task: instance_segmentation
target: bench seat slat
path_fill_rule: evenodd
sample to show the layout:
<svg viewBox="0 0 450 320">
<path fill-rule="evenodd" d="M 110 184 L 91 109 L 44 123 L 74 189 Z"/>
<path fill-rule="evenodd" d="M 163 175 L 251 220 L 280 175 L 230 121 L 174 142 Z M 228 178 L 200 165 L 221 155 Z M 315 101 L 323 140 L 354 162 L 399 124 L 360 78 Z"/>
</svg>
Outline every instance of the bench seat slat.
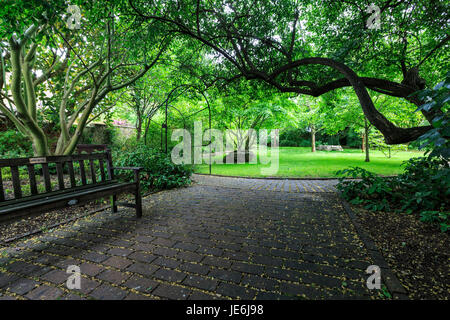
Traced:
<svg viewBox="0 0 450 320">
<path fill-rule="evenodd" d="M 37 198 L 32 200 L 24 201 L 19 202 L 15 204 L 12 204 L 0 207 L 0 215 L 12 209 L 15 210 L 21 207 L 27 207 L 28 204 L 32 205 L 37 205 L 59 200 L 77 198 L 75 197 L 93 193 L 101 191 L 112 190 L 132 186 L 136 185 L 131 182 L 121 182 L 123 183 L 118 183 L 101 185 L 97 185 L 92 188 L 86 188 L 79 190 L 68 192 L 62 192 L 59 194 L 52 195 L 51 197 L 45 197 Z"/>
<path fill-rule="evenodd" d="M 0 167 L 0 201 L 4 201 L 5 199 L 3 184 L 2 173 L 2 172 Z"/>
<path fill-rule="evenodd" d="M 11 174 L 13 183 L 14 195 L 15 198 L 18 199 L 22 198 L 22 194 L 20 181 L 20 177 L 19 173 L 18 166 L 14 165 L 12 166 L 11 167 Z"/>
<path fill-rule="evenodd" d="M 84 160 L 80 160 L 79 163 L 80 173 L 81 177 L 82 185 L 86 185 L 87 183 L 86 177 L 86 173 L 85 169 Z"/>
<path fill-rule="evenodd" d="M 27 165 L 28 173 L 29 177 L 31 194 L 34 195 L 38 194 L 37 186 L 36 182 L 35 171 L 34 165 L 30 164 Z"/>
<path fill-rule="evenodd" d="M 0 221 L 10 219 L 8 216 L 14 216 L 14 212 L 22 212 L 25 210 L 30 210 L 39 207 L 44 207 L 47 211 L 51 209 L 51 205 L 72 200 L 76 199 L 91 198 L 97 199 L 103 195 L 105 196 L 119 193 L 133 191 L 136 187 L 135 183 L 129 182 L 131 183 L 118 183 L 102 185 L 97 185 L 92 188 L 64 193 L 50 197 L 46 197 L 39 199 L 35 199 L 31 201 L 25 201 L 11 205 L 0 207 Z M 55 207 L 60 207 L 59 205 Z"/>
<path fill-rule="evenodd" d="M 51 184 L 50 176 L 49 171 L 48 163 L 42 163 L 42 168 L 44 179 L 44 181 L 46 192 L 50 192 L 52 191 Z"/>
<path fill-rule="evenodd" d="M 59 190 L 61 190 L 65 189 L 64 179 L 63 170 L 63 163 L 61 162 L 57 162 L 56 164 L 57 176 L 58 180 Z"/>
<path fill-rule="evenodd" d="M 74 188 L 68 188 L 61 190 L 57 190 L 47 193 L 40 193 L 36 195 L 27 196 L 20 199 L 10 199 L 0 203 L 0 209 L 7 206 L 17 204 L 23 202 L 36 200 L 41 199 L 49 198 L 60 194 L 73 192 L 77 192 L 81 190 L 87 190 L 93 188 L 97 186 L 102 186 L 112 184 L 116 184 L 119 182 L 116 180 L 110 180 L 103 183 L 97 183 L 96 185 L 90 184 L 83 186 L 78 186 Z"/>
</svg>

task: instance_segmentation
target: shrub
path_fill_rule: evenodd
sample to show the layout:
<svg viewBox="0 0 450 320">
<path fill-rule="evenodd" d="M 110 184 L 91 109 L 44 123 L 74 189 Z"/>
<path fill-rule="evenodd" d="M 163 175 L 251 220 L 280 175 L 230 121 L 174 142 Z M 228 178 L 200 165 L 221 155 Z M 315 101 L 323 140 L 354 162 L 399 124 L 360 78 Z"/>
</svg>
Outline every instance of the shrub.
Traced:
<svg viewBox="0 0 450 320">
<path fill-rule="evenodd" d="M 118 128 L 114 128 L 113 131 L 112 129 L 113 133 L 111 136 L 111 145 L 113 149 L 122 150 L 125 148 L 127 150 L 134 149 L 138 144 L 137 140 L 136 139 L 136 135 L 126 136 L 128 135 L 121 134 Z"/>
<path fill-rule="evenodd" d="M 290 140 L 282 140 L 279 142 L 279 146 L 282 147 L 296 147 L 298 146 L 296 141 Z"/>
<path fill-rule="evenodd" d="M 450 212 L 428 211 L 424 211 L 420 213 L 421 218 L 419 219 L 423 222 L 439 224 L 442 232 L 446 232 L 446 231 L 450 230 Z"/>
<path fill-rule="evenodd" d="M 187 166 L 174 164 L 171 160 L 170 156 L 155 150 L 143 144 L 140 144 L 132 149 L 119 150 L 115 150 L 113 157 L 116 166 L 122 166 L 143 167 L 141 174 L 141 183 L 143 190 L 155 190 L 169 189 L 190 184 L 190 177 L 193 171 Z M 120 172 L 126 179 L 133 179 L 133 172 L 127 172 Z"/>
<path fill-rule="evenodd" d="M 438 223 L 442 231 L 447 231 L 450 223 L 449 211 L 450 207 L 450 165 L 446 158 L 439 157 L 422 157 L 411 159 L 405 162 L 405 172 L 395 177 L 386 178 L 380 177 L 362 168 L 355 167 L 337 172 L 342 176 L 337 187 L 345 199 L 354 204 L 362 204 L 367 209 L 374 211 L 388 211 L 403 212 L 408 214 L 415 213 L 420 217 L 420 221 Z M 345 180 L 346 177 L 361 178 L 360 180 Z"/>
<path fill-rule="evenodd" d="M 7 130 L 0 133 L 0 154 L 2 158 L 14 158 L 32 156 L 32 146 L 30 140 L 25 136 L 19 132 L 14 130 Z"/>
<path fill-rule="evenodd" d="M 348 130 L 346 145 L 351 148 L 361 148 L 362 144 L 362 139 L 361 134 L 351 129 Z"/>
<path fill-rule="evenodd" d="M 311 147 L 311 141 L 307 139 L 304 139 L 300 140 L 300 141 L 298 145 L 300 147 Z"/>
<path fill-rule="evenodd" d="M 283 130 L 281 130 L 279 139 L 281 145 L 281 141 L 289 141 L 293 142 L 297 144 L 303 139 L 308 137 L 309 135 L 310 134 L 303 129 L 299 128 L 287 128 Z"/>
<path fill-rule="evenodd" d="M 429 156 L 434 157 L 439 156 L 448 159 L 450 158 L 450 114 L 449 110 L 450 94 L 450 72 L 448 72 L 444 80 L 439 83 L 432 89 L 426 89 L 418 92 L 419 97 L 426 101 L 424 104 L 419 107 L 416 111 L 423 110 L 429 112 L 435 112 L 436 116 L 432 119 L 431 124 L 433 128 L 417 139 L 420 144 L 418 149 L 424 149 Z"/>
</svg>

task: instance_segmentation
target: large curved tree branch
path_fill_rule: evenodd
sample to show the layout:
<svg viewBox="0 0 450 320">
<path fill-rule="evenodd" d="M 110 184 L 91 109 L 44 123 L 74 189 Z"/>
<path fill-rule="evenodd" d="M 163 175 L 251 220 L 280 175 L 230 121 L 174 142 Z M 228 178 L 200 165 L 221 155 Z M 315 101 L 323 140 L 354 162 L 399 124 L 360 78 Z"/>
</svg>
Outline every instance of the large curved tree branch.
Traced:
<svg viewBox="0 0 450 320">
<path fill-rule="evenodd" d="M 401 128 L 396 126 L 377 110 L 374 105 L 361 78 L 350 68 L 344 64 L 329 58 L 314 57 L 297 60 L 281 68 L 270 75 L 270 77 L 264 80 L 270 83 L 276 85 L 276 77 L 286 70 L 304 65 L 308 65 L 312 64 L 329 66 L 342 74 L 354 89 L 366 117 L 377 129 L 381 131 L 385 138 L 387 144 L 396 144 L 409 142 L 414 140 L 432 128 L 431 126 L 427 126 L 408 128 Z"/>
<path fill-rule="evenodd" d="M 350 68 L 346 65 L 333 59 L 318 57 L 306 58 L 294 61 L 287 59 L 287 63 L 268 74 L 265 70 L 256 69 L 249 59 L 245 47 L 236 45 L 235 41 L 240 41 L 241 36 L 237 30 L 229 27 L 222 31 L 226 34 L 229 44 L 232 48 L 230 53 L 219 44 L 208 40 L 212 38 L 196 32 L 196 28 L 191 28 L 188 22 L 184 22 L 178 17 L 172 18 L 166 15 L 162 16 L 143 13 L 129 0 L 131 6 L 137 15 L 145 19 L 158 21 L 175 26 L 176 32 L 190 37 L 197 40 L 220 54 L 239 70 L 239 73 L 247 79 L 259 79 L 271 85 L 282 92 L 293 92 L 317 97 L 329 91 L 348 86 L 352 86 L 358 98 L 365 116 L 384 135 L 386 143 L 393 144 L 406 143 L 414 140 L 431 129 L 431 126 L 404 128 L 397 127 L 376 109 L 366 88 L 388 95 L 405 98 L 417 105 L 422 103 L 410 95 L 417 89 L 410 87 L 406 84 L 400 84 L 382 79 L 370 78 L 361 78 Z M 344 78 L 321 85 L 316 85 L 313 81 L 297 80 L 286 83 L 286 77 L 281 79 L 280 75 L 289 74 L 294 69 L 308 65 L 322 65 L 330 67 L 342 74 Z M 394 6 L 391 0 L 384 3 L 383 9 Z"/>
</svg>

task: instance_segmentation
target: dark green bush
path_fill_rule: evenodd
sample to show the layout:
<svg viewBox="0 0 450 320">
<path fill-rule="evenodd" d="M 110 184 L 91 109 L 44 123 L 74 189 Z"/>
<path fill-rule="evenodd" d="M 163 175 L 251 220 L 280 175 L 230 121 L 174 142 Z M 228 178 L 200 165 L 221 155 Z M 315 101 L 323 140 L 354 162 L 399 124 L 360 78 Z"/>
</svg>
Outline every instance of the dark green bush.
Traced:
<svg viewBox="0 0 450 320">
<path fill-rule="evenodd" d="M 432 157 L 442 157 L 448 159 L 450 158 L 450 111 L 449 107 L 450 97 L 450 72 L 448 72 L 444 80 L 439 83 L 432 89 L 426 89 L 418 92 L 417 95 L 426 102 L 415 111 L 422 111 L 433 112 L 436 114 L 431 122 L 433 128 L 417 139 L 419 143 L 419 149 L 426 150 L 426 154 Z"/>
<path fill-rule="evenodd" d="M 299 141 L 298 146 L 301 147 L 311 147 L 311 141 L 307 139 L 303 139 Z"/>
<path fill-rule="evenodd" d="M 361 134 L 353 130 L 349 129 L 347 134 L 346 145 L 351 148 L 361 148 L 362 142 Z"/>
<path fill-rule="evenodd" d="M 109 145 L 112 144 L 118 134 L 118 128 L 113 126 L 105 125 L 94 124 L 88 126 L 83 130 L 82 134 L 78 143 L 81 144 L 105 144 Z"/>
<path fill-rule="evenodd" d="M 155 150 L 142 144 L 138 144 L 134 149 L 115 150 L 113 156 L 115 166 L 122 167 L 128 166 L 135 167 L 141 167 L 145 168 L 141 172 L 141 183 L 143 190 L 156 190 L 169 189 L 190 184 L 190 178 L 192 171 L 190 167 L 182 165 L 177 165 L 172 162 L 170 156 Z M 127 172 L 121 172 L 126 179 L 133 179 L 133 172 Z"/>
<path fill-rule="evenodd" d="M 0 154 L 2 158 L 14 158 L 32 156 L 32 146 L 30 140 L 25 136 L 19 132 L 14 130 L 7 130 L 0 133 Z"/>
<path fill-rule="evenodd" d="M 281 141 L 290 141 L 290 143 L 294 142 L 296 147 L 297 146 L 301 140 L 309 137 L 309 133 L 304 130 L 305 129 L 297 128 L 287 128 L 283 130 L 281 130 L 279 139 L 280 143 L 280 147 L 281 145 Z"/>
<path fill-rule="evenodd" d="M 439 223 L 442 231 L 448 231 L 450 223 L 449 213 L 450 209 L 450 166 L 448 160 L 441 157 L 437 158 L 421 157 L 411 159 L 405 162 L 405 172 L 397 176 L 388 178 L 380 177 L 364 169 L 355 167 L 337 172 L 342 176 L 337 187 L 345 199 L 354 204 L 361 204 L 367 209 L 374 211 L 391 211 L 417 214 L 422 221 Z M 357 180 L 344 180 L 348 177 L 361 178 Z"/>
<path fill-rule="evenodd" d="M 298 147 L 298 143 L 296 141 L 290 140 L 282 140 L 279 142 L 279 146 L 282 147 Z"/>
</svg>

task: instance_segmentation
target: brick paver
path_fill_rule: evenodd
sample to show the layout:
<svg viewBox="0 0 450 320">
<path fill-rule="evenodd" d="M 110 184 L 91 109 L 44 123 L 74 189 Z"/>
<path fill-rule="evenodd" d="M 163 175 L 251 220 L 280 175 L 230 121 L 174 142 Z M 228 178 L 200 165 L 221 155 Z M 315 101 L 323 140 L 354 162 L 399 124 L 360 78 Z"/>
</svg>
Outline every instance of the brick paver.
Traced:
<svg viewBox="0 0 450 320">
<path fill-rule="evenodd" d="M 380 294 L 366 288 L 366 268 L 374 262 L 334 190 L 334 180 L 265 180 L 195 176 L 195 183 L 190 187 L 153 194 L 144 199 L 144 214 L 142 219 L 135 220 L 133 210 L 121 209 L 113 214 L 109 210 L 97 213 L 30 239 L 19 241 L 4 249 L 3 257 L 0 261 L 0 298 L 7 299 L 246 299 L 287 299 L 380 298 Z M 80 290 L 66 288 L 67 270 L 68 265 L 80 265 L 82 277 Z"/>
</svg>

